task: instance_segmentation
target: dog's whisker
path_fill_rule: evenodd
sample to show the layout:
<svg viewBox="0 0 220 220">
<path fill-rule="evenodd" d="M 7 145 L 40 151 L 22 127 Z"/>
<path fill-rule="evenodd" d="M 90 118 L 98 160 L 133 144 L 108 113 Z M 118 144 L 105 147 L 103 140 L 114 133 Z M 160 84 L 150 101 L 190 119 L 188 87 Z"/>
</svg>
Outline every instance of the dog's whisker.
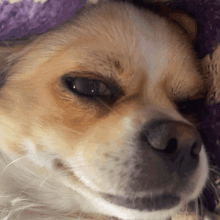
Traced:
<svg viewBox="0 0 220 220">
<path fill-rule="evenodd" d="M 80 219 L 78 220 L 82 219 L 83 219 L 83 218 L 86 213 L 84 210 L 83 212 L 81 211 L 77 219 Z"/>
<path fill-rule="evenodd" d="M 204 208 L 202 204 L 202 196 L 199 196 L 198 199 L 199 202 L 200 200 L 200 208 L 199 206 L 200 210 L 200 215 L 203 216 L 204 214 Z M 199 216 L 198 217 L 199 219 Z"/>
<path fill-rule="evenodd" d="M 1 176 L 2 176 L 4 172 L 5 172 L 8 167 L 21 160 L 28 157 L 28 155 L 21 157 L 17 159 L 16 159 L 8 164 L 3 170 L 1 174 Z"/>
<path fill-rule="evenodd" d="M 219 126 L 216 124 L 211 124 L 209 125 L 205 125 L 199 127 L 201 128 L 214 128 L 214 126 Z"/>
<path fill-rule="evenodd" d="M 195 219 L 198 220 L 199 220 L 200 216 L 201 216 L 200 207 L 198 200 L 199 199 L 195 200 L 194 199 L 195 209 Z"/>
<path fill-rule="evenodd" d="M 3 43 L 9 48 L 11 49 L 11 48 L 8 42 L 4 41 Z"/>
<path fill-rule="evenodd" d="M 214 173 L 219 176 L 220 176 L 220 171 L 217 167 L 211 166 L 210 169 L 210 171 Z"/>
<path fill-rule="evenodd" d="M 218 192 L 216 187 L 211 179 L 209 178 L 207 182 L 207 188 L 208 190 L 208 186 L 212 192 L 214 190 L 215 195 L 218 196 Z"/>
<path fill-rule="evenodd" d="M 38 191 L 40 191 L 40 190 L 43 185 L 47 180 L 47 178 L 48 180 L 50 176 L 51 178 L 52 174 L 49 175 L 43 179 L 44 180 L 40 183 Z"/>
</svg>

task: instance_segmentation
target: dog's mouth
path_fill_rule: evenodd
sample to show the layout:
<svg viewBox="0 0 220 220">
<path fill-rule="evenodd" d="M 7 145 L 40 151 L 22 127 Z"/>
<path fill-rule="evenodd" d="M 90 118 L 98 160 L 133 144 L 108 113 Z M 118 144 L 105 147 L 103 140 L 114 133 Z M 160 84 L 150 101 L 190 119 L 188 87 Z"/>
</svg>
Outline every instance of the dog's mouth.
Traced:
<svg viewBox="0 0 220 220">
<path fill-rule="evenodd" d="M 109 202 L 114 204 L 120 206 L 131 209 L 134 209 L 140 211 L 153 211 L 169 209 L 173 208 L 179 204 L 181 199 L 177 196 L 169 194 L 165 194 L 158 196 L 150 197 L 146 197 L 140 198 L 138 197 L 133 199 L 120 196 L 117 196 L 109 194 L 102 194 L 102 198 L 103 198 Z"/>
</svg>

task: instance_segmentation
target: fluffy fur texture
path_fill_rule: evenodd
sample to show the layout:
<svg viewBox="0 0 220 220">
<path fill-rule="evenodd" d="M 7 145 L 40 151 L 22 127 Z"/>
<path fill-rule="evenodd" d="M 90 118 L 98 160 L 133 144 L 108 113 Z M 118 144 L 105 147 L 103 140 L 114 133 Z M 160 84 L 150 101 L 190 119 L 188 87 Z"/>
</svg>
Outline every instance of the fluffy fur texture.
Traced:
<svg viewBox="0 0 220 220">
<path fill-rule="evenodd" d="M 1 115 L 1 186 L 2 198 L 0 202 L 2 219 L 72 219 L 114 219 L 111 215 L 123 219 L 165 219 L 173 215 L 188 202 L 198 197 L 206 183 L 208 176 L 208 163 L 203 144 L 197 164 L 193 168 L 187 165 L 187 159 L 182 158 L 187 168 L 179 178 L 174 163 L 171 167 L 175 170 L 171 171 L 165 166 L 160 166 L 165 162 L 155 154 L 139 148 L 141 143 L 137 136 L 151 120 L 167 119 L 179 122 L 172 124 L 181 134 L 181 142 L 191 146 L 192 142 L 187 142 L 192 136 L 198 138 L 198 134 L 192 125 L 196 123 L 193 116 L 181 115 L 177 110 L 178 102 L 187 98 L 194 99 L 202 98 L 206 89 L 206 83 L 198 71 L 196 57 L 184 31 L 168 21 L 148 11 L 140 11 L 128 4 L 106 3 L 91 6 L 76 18 L 60 28 L 40 37 L 26 47 L 18 50 L 7 57 L 5 67 L 2 72 L 3 80 L 0 97 Z M 125 197 L 139 198 L 143 196 L 149 196 L 149 187 L 153 196 L 166 192 L 177 193 L 180 198 L 180 203 L 166 211 L 162 210 L 150 212 L 125 208 L 108 202 L 99 195 L 100 192 Z M 116 104 L 98 99 L 86 98 L 68 89 L 64 76 L 73 79 L 82 77 L 102 81 L 101 88 L 108 96 L 105 83 L 109 85 L 112 93 L 117 93 Z M 152 175 L 153 184 L 148 181 L 140 187 L 142 175 L 146 179 Z M 165 182 L 160 184 L 159 176 Z M 152 173 L 147 167 L 157 171 Z M 80 90 L 81 86 L 77 83 L 76 87 Z M 184 170 L 185 166 L 177 164 Z"/>
</svg>

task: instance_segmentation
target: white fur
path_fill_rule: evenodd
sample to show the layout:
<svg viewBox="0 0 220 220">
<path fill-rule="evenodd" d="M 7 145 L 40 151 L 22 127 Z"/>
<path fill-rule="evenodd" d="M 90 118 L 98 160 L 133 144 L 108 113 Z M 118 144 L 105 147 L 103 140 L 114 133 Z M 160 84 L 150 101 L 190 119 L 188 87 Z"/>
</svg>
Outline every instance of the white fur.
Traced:
<svg viewBox="0 0 220 220">
<path fill-rule="evenodd" d="M 22 158 L 13 162 L 1 151 L 0 158 L 0 171 L 1 175 L 0 182 L 0 211 L 1 209 L 0 218 L 2 220 L 40 220 L 47 220 L 51 219 L 56 220 L 66 220 L 83 219 L 83 215 L 85 211 L 90 210 L 89 205 L 84 198 L 75 191 L 61 184 L 57 180 L 58 178 L 55 173 L 51 172 L 50 173 L 46 172 L 41 174 L 32 173 L 27 167 L 22 166 L 25 162 L 28 168 L 28 163 L 33 166 L 24 156 Z M 76 212 L 82 215 L 82 219 L 77 217 Z"/>
</svg>

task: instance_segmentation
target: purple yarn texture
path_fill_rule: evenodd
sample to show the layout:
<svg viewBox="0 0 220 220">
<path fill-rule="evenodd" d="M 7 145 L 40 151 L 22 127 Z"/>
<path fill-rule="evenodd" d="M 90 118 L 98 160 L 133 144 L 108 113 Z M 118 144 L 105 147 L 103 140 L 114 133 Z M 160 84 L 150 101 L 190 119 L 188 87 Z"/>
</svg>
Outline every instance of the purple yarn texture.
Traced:
<svg viewBox="0 0 220 220">
<path fill-rule="evenodd" d="M 0 3 L 0 40 L 1 42 L 7 39 L 17 39 L 21 38 L 30 34 L 43 33 L 52 28 L 60 25 L 64 21 L 73 16 L 77 10 L 85 5 L 86 0 L 49 0 L 42 4 L 41 2 L 35 2 L 32 0 L 23 0 L 20 2 L 12 4 L 5 0 L 3 3 Z"/>
</svg>

